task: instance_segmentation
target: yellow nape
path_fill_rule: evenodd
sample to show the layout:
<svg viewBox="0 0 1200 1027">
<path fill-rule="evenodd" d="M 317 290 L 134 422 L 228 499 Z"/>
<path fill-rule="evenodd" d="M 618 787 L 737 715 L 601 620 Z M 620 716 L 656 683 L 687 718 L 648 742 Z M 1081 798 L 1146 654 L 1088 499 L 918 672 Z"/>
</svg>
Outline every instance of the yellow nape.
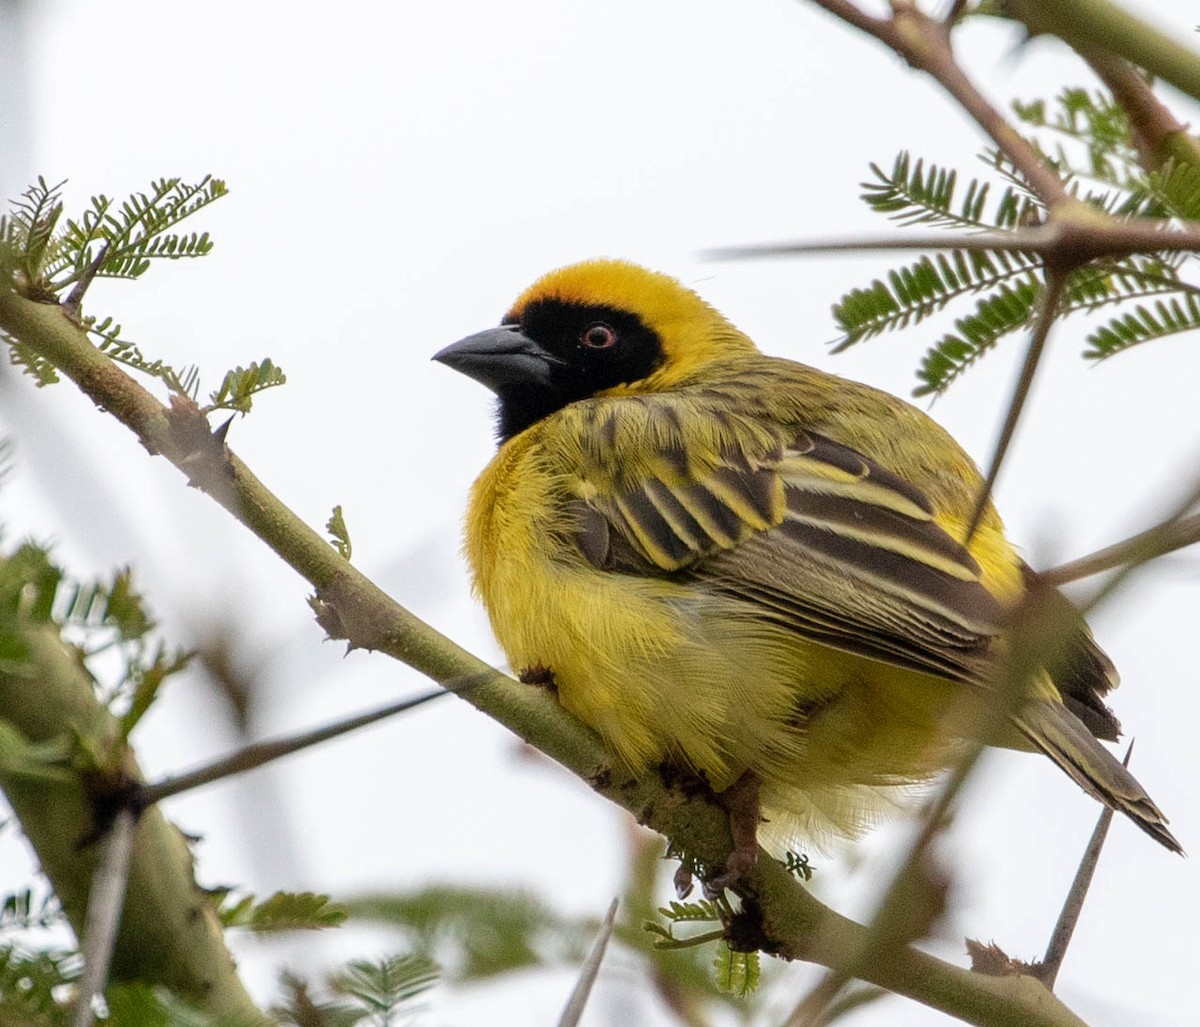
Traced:
<svg viewBox="0 0 1200 1027">
<path fill-rule="evenodd" d="M 519 296 L 504 319 L 516 324 L 530 303 L 549 300 L 575 305 L 613 308 L 635 315 L 660 337 L 666 358 L 661 368 L 641 385 L 641 391 L 656 391 L 672 386 L 699 367 L 714 360 L 725 360 L 738 353 L 756 353 L 757 349 L 753 342 L 699 295 L 672 277 L 624 260 L 600 258 L 569 265 L 547 273 Z"/>
</svg>

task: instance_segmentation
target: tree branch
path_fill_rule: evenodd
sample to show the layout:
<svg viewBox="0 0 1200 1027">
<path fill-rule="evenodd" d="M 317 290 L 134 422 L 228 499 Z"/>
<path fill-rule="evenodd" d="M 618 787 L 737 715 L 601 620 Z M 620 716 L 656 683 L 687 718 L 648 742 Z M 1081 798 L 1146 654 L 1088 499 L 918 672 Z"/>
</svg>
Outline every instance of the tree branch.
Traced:
<svg viewBox="0 0 1200 1027">
<path fill-rule="evenodd" d="M 1148 561 L 1200 542 L 1200 513 L 1187 515 L 1187 511 L 1200 500 L 1200 488 L 1190 494 L 1180 510 L 1156 525 L 1124 540 L 1050 570 L 1039 572 L 1039 580 L 1048 587 L 1058 587 L 1069 582 L 1092 576 L 1117 568 L 1131 569 Z"/>
<path fill-rule="evenodd" d="M 134 825 L 125 901 L 111 961 L 112 978 L 164 984 L 181 997 L 234 1024 L 265 1022 L 240 982 L 212 902 L 195 883 L 192 855 L 181 833 L 155 809 L 149 809 Z M 98 753 L 110 753 L 116 764 L 108 773 L 113 785 L 142 779 L 131 753 L 115 750 L 121 726 L 97 701 L 92 680 L 81 665 L 75 650 L 62 642 L 52 624 L 19 623 L 5 627 L 24 652 L 18 669 L 10 659 L 0 663 L 0 725 L 26 745 L 79 737 Z M 98 858 L 96 844 L 80 845 L 87 838 L 95 839 L 109 825 L 97 823 L 96 793 L 106 785 L 68 766 L 34 764 L 21 767 L 0 760 L 0 782 L 78 938 L 86 948 L 93 932 L 85 924 Z"/>
<path fill-rule="evenodd" d="M 1112 807 L 1105 807 L 1101 812 L 1092 835 L 1082 857 L 1074 879 L 1055 926 L 1040 968 L 1039 977 L 1049 988 L 1053 989 L 1079 918 L 1114 815 Z M 1128 767 L 1133 747 L 1131 742 L 1123 760 L 1123 765 Z"/>
<path fill-rule="evenodd" d="M 951 23 L 931 17 L 920 10 L 912 0 L 892 0 L 892 19 L 873 19 L 845 0 L 811 0 L 817 5 L 889 46 L 912 67 L 927 73 L 949 94 L 1010 159 L 1040 198 L 1051 209 L 1078 203 L 1067 191 L 1062 181 L 1035 150 L 973 84 L 955 59 L 950 40 Z"/>
<path fill-rule="evenodd" d="M 1200 164 L 1200 142 L 1187 132 L 1187 128 L 1154 94 L 1150 86 L 1136 69 L 1123 59 L 1102 51 L 1084 51 L 1081 55 L 1113 95 L 1115 101 L 1127 116 L 1141 155 L 1141 163 L 1149 170 L 1159 169 L 1169 160 L 1185 161 L 1192 164 Z"/>
<path fill-rule="evenodd" d="M 670 838 L 676 846 L 707 865 L 721 865 L 733 847 L 725 811 L 705 795 L 685 795 L 665 787 L 655 774 L 632 781 L 616 776 L 597 737 L 543 689 L 522 685 L 487 666 L 405 610 L 351 565 L 266 489 L 224 445 L 215 441 L 198 409 L 176 396 L 168 409 L 94 347 L 58 307 L 29 300 L 10 291 L 0 293 L 0 328 L 53 363 L 98 405 L 130 427 L 150 452 L 166 457 L 239 519 L 317 589 L 317 620 L 333 635 L 349 639 L 352 646 L 381 650 L 443 684 L 477 674 L 477 679 L 456 693 L 589 783 L 597 792 L 633 813 L 639 821 Z M 891 952 L 869 967 L 857 964 L 868 931 L 817 902 L 780 864 L 763 854 L 743 886 L 744 914 L 757 946 L 785 958 L 815 961 L 834 968 L 851 968 L 866 980 L 931 1005 L 971 1023 L 996 1027 L 1077 1027 L 1081 1022 L 1038 982 L 1028 979 L 991 979 L 904 947 Z"/>
<path fill-rule="evenodd" d="M 288 755 L 388 718 L 449 694 L 449 691 L 433 691 L 328 725 L 286 738 L 248 744 L 234 753 L 195 770 L 137 787 L 131 801 L 134 807 L 141 809 L 175 795 L 267 764 Z"/>
<path fill-rule="evenodd" d="M 1082 54 L 1098 51 L 1118 54 L 1157 77 L 1165 80 L 1200 101 L 1200 54 L 1108 0 L 1056 0 L 1052 4 L 1041 0 L 1003 0 L 1001 7 L 1004 13 L 1023 23 L 1032 34 L 1052 33 Z"/>
<path fill-rule="evenodd" d="M 126 892 L 136 819 L 132 811 L 119 810 L 106 835 L 98 844 L 99 851 L 81 939 L 84 967 L 80 982 L 72 1021 L 73 1027 L 91 1027 L 94 1021 L 93 1002 L 105 989 Z"/>
<path fill-rule="evenodd" d="M 967 542 L 973 537 L 988 506 L 1002 464 L 1012 440 L 1035 376 L 1069 276 L 1069 271 L 1048 267 L 1037 313 L 1021 372 L 1008 405 L 1004 423 L 999 435 L 966 532 Z"/>
<path fill-rule="evenodd" d="M 1140 218 L 1116 219 L 1090 207 L 1083 211 L 1072 207 L 1072 217 L 1061 211 L 1043 225 L 1009 231 L 985 231 L 969 233 L 933 232 L 901 232 L 855 239 L 802 240 L 720 247 L 703 252 L 707 259 L 772 258 L 826 253 L 889 250 L 945 250 L 1017 252 L 1039 255 L 1049 263 L 1071 266 L 1107 256 L 1124 257 L 1137 253 L 1200 252 L 1200 226 L 1174 225 L 1166 221 Z"/>
</svg>

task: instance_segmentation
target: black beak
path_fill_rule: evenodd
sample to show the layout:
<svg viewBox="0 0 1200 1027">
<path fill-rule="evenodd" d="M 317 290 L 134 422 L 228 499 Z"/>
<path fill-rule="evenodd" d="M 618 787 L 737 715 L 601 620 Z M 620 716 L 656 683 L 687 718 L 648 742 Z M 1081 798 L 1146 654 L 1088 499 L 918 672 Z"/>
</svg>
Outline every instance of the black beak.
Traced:
<svg viewBox="0 0 1200 1027">
<path fill-rule="evenodd" d="M 439 351 L 432 358 L 500 393 L 512 386 L 533 384 L 550 387 L 553 367 L 566 363 L 524 335 L 516 325 L 505 325 L 474 334 Z"/>
</svg>

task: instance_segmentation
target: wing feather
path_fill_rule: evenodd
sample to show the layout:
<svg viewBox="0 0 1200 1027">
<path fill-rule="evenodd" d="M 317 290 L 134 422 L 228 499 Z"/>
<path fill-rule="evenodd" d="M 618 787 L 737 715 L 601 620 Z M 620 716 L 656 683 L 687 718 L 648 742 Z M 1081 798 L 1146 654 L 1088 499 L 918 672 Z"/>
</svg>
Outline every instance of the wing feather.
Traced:
<svg viewBox="0 0 1200 1027">
<path fill-rule="evenodd" d="M 762 616 L 823 644 L 908 668 L 966 680 L 979 674 L 981 652 L 996 632 L 1004 610 L 982 583 L 979 563 L 935 520 L 933 506 L 921 490 L 854 450 L 811 432 L 797 432 L 753 453 L 738 447 L 731 432 L 705 461 L 672 445 L 669 459 L 660 459 L 663 448 L 618 475 L 586 483 L 573 506 L 578 518 L 580 551 L 594 564 L 626 573 L 684 577 L 699 587 L 753 605 Z M 657 441 L 675 435 L 680 414 L 664 405 L 672 414 L 646 434 Z"/>
</svg>

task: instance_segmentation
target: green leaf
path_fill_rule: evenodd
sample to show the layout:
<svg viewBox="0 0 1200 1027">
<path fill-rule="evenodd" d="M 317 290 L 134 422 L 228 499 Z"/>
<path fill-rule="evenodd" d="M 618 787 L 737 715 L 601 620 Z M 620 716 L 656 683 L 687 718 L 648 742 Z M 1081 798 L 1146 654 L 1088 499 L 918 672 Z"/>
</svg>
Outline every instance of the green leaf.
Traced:
<svg viewBox="0 0 1200 1027">
<path fill-rule="evenodd" d="M 1100 91 L 1092 92 L 1079 88 L 1067 88 L 1055 98 L 1049 110 L 1045 101 L 1022 102 L 1014 101 L 1012 107 L 1019 120 L 1033 128 L 1052 132 L 1078 145 L 1085 155 L 1085 163 L 1078 169 L 1091 177 L 1117 184 L 1139 163 L 1129 121 L 1123 109 L 1106 94 Z M 1076 163 L 1064 149 L 1057 152 L 1056 163 L 1065 168 L 1072 168 Z"/>
<path fill-rule="evenodd" d="M 238 367 L 226 373 L 221 385 L 210 397 L 210 404 L 203 409 L 206 414 L 221 409 L 229 410 L 246 414 L 251 409 L 253 397 L 260 391 L 286 383 L 286 374 L 267 357 L 261 362 L 253 362 L 246 368 Z"/>
<path fill-rule="evenodd" d="M 280 1023 L 302 1027 L 351 1027 L 364 1021 L 368 1014 L 361 1008 L 354 1009 L 344 1002 L 330 1002 L 313 995 L 310 983 L 305 978 L 285 970 L 281 975 L 281 982 L 284 992 L 284 1002 L 272 1006 L 271 1013 Z"/>
<path fill-rule="evenodd" d="M 82 961 L 76 953 L 57 949 L 34 952 L 15 944 L 0 945 L 0 1021 L 31 1027 L 65 1027 L 71 1022 L 70 1007 L 58 1003 L 55 993 L 78 981 Z"/>
<path fill-rule="evenodd" d="M 658 912 L 666 919 L 674 923 L 685 922 L 721 922 L 721 914 L 715 903 L 708 900 L 702 900 L 686 903 L 672 900 L 667 907 L 659 907 Z"/>
<path fill-rule="evenodd" d="M 376 962 L 362 961 L 351 962 L 331 980 L 331 988 L 337 993 L 348 997 L 372 1017 L 372 1021 L 379 1024 L 388 1024 L 396 1013 L 402 1010 L 413 1012 L 414 1000 L 427 991 L 437 982 L 439 974 L 437 966 L 424 956 L 411 954 L 387 957 Z"/>
<path fill-rule="evenodd" d="M 576 964 L 583 958 L 596 927 L 596 921 L 561 917 L 532 894 L 445 885 L 404 894 L 371 896 L 345 902 L 353 918 L 398 929 L 405 947 L 436 961 L 448 978 L 459 980 L 477 980 L 524 968 L 567 963 Z"/>
<path fill-rule="evenodd" d="M 54 233 L 62 214 L 61 191 L 66 181 L 50 186 L 40 175 L 36 183 L 25 191 L 19 199 L 13 202 L 11 214 L 0 218 L 0 237 L 11 252 L 14 266 L 19 275 L 18 285 L 37 298 L 43 298 L 44 266 L 55 258 L 60 245 Z"/>
<path fill-rule="evenodd" d="M 331 537 L 331 543 L 341 556 L 349 561 L 352 554 L 352 545 L 344 519 L 341 504 L 333 508 L 331 516 L 326 524 L 326 529 Z"/>
<path fill-rule="evenodd" d="M 50 560 L 45 550 L 31 543 L 25 543 L 7 557 L 0 558 L 0 632 L 4 631 L 4 625 L 20 622 L 47 623 L 51 620 L 63 574 Z"/>
<path fill-rule="evenodd" d="M 64 183 L 49 187 L 42 176 L 13 206 L 12 212 L 0 221 L 0 237 L 15 253 L 15 264 L 21 275 L 20 288 L 27 294 L 39 299 L 53 299 L 78 282 L 92 275 L 99 277 L 136 278 L 143 274 L 154 260 L 192 258 L 206 255 L 213 247 L 207 232 L 181 233 L 174 231 L 181 223 L 227 193 L 224 182 L 207 175 L 196 184 L 188 184 L 176 177 L 154 181 L 147 192 L 135 192 L 119 203 L 102 194 L 91 197 L 90 204 L 79 219 L 66 219 L 63 229 L 58 228 L 62 215 L 61 190 Z"/>
<path fill-rule="evenodd" d="M 145 665 L 138 661 L 130 661 L 126 677 L 132 684 L 132 694 L 128 707 L 120 719 L 120 738 L 126 741 L 130 734 L 158 697 L 162 685 L 167 678 L 185 669 L 193 654 L 179 650 L 170 653 L 160 644 L 149 664 Z"/>
<path fill-rule="evenodd" d="M 928 224 L 978 230 L 1008 227 L 1030 217 L 1040 208 L 1032 198 L 1023 195 L 1015 185 L 1010 185 L 993 204 L 993 213 L 989 219 L 986 210 L 991 184 L 979 179 L 970 180 L 961 202 L 956 202 L 958 173 L 918 158 L 914 163 L 908 152 L 901 152 L 895 159 L 890 172 L 886 172 L 876 163 L 869 164 L 875 180 L 861 183 L 861 197 L 872 210 L 904 225 Z"/>
<path fill-rule="evenodd" d="M 142 598 L 132 587 L 132 573 L 128 567 L 116 572 L 110 581 L 65 585 L 60 591 L 59 602 L 55 605 L 60 609 L 59 619 L 62 624 L 93 630 L 100 628 L 113 628 L 123 641 L 141 640 L 156 626 L 145 607 Z"/>
<path fill-rule="evenodd" d="M 717 984 L 722 991 L 734 994 L 743 998 L 751 994 L 757 987 L 761 977 L 759 957 L 758 952 L 734 952 L 724 941 L 717 944 L 713 963 Z"/>
<path fill-rule="evenodd" d="M 1200 300 L 1192 292 L 1177 298 L 1156 301 L 1152 308 L 1142 305 L 1137 306 L 1134 311 L 1115 318 L 1087 337 L 1088 348 L 1083 355 L 1089 359 L 1097 360 L 1106 359 L 1135 345 L 1200 328 Z"/>
<path fill-rule="evenodd" d="M 116 362 L 162 381 L 174 392 L 194 400 L 198 389 L 199 373 L 195 365 L 186 365 L 178 369 L 158 359 L 152 360 L 144 356 L 139 347 L 127 340 L 121 338 L 122 326 L 107 318 L 97 322 L 92 318 L 85 318 L 83 322 L 85 329 L 97 338 L 97 347 Z"/>
<path fill-rule="evenodd" d="M 923 384 L 913 391 L 916 396 L 942 392 L 978 359 L 995 346 L 1001 337 L 1030 326 L 1041 286 L 1033 273 L 1014 284 L 1005 284 L 996 292 L 977 302 L 975 312 L 954 322 L 958 333 L 948 333 L 925 354 L 917 376 Z"/>
<path fill-rule="evenodd" d="M 332 902 L 328 896 L 309 892 L 293 893 L 279 891 L 260 903 L 255 903 L 253 896 L 242 897 L 231 904 L 223 904 L 218 915 L 225 926 L 245 928 L 258 933 L 274 933 L 297 930 L 317 930 L 340 926 L 348 915 L 345 908 Z"/>
<path fill-rule="evenodd" d="M 6 338 L 9 348 L 10 363 L 34 379 L 36 386 L 40 388 L 57 383 L 60 379 L 56 368 L 47 360 L 27 346 L 8 336 L 4 333 L 0 333 L 0 337 Z"/>
<path fill-rule="evenodd" d="M 876 278 L 868 288 L 850 290 L 833 308 L 834 319 L 844 334 L 834 344 L 834 351 L 838 352 L 862 340 L 918 323 L 962 296 L 987 290 L 1012 279 L 1030 275 L 1039 262 L 1030 255 L 1002 251 L 954 250 L 921 257 L 911 265 L 889 272 L 887 284 Z"/>
</svg>

